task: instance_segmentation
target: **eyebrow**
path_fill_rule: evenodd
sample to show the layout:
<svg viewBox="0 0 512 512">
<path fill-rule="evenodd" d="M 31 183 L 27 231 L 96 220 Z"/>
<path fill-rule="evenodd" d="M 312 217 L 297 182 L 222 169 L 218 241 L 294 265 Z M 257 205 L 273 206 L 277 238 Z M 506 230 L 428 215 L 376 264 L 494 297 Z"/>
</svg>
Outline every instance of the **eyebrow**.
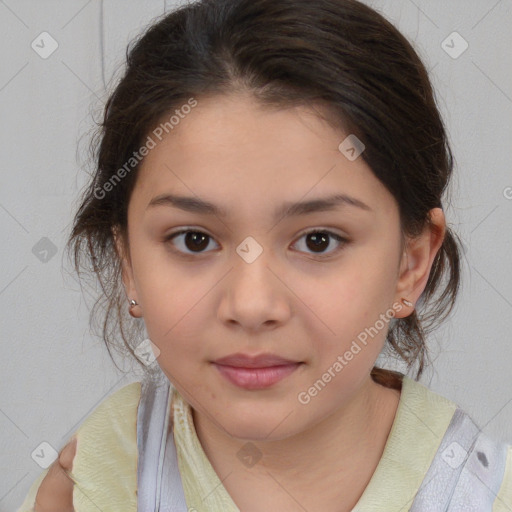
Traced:
<svg viewBox="0 0 512 512">
<path fill-rule="evenodd" d="M 346 194 L 337 194 L 323 198 L 318 198 L 307 201 L 293 202 L 286 202 L 274 212 L 274 218 L 288 217 L 300 215 L 304 215 L 316 212 L 331 211 L 338 207 L 351 206 L 367 211 L 373 211 L 369 206 L 362 201 Z M 197 197 L 182 196 L 171 194 L 163 194 L 153 198 L 145 209 L 161 206 L 168 206 L 178 208 L 188 212 L 207 215 L 215 215 L 224 218 L 228 216 L 228 212 L 224 209 L 210 202 Z"/>
</svg>

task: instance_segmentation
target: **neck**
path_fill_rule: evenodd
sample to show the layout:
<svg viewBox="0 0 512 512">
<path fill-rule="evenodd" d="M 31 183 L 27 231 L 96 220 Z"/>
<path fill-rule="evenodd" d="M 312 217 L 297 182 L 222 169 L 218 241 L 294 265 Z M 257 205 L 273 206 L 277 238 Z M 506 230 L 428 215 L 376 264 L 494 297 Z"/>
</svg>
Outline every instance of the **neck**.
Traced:
<svg viewBox="0 0 512 512">
<path fill-rule="evenodd" d="M 269 475 L 279 483 L 285 489 L 292 491 L 298 496 L 302 489 L 309 494 L 313 483 L 320 492 L 309 499 L 318 508 L 318 495 L 334 503 L 340 493 L 344 495 L 346 504 L 347 491 L 352 494 L 354 506 L 368 483 L 380 459 L 396 413 L 400 392 L 383 387 L 369 378 L 350 401 L 313 427 L 285 439 L 253 442 L 262 453 L 262 457 L 255 466 L 244 468 L 233 457 L 247 441 L 230 437 L 202 415 L 193 410 L 194 423 L 198 437 L 207 456 L 220 479 L 229 476 L 223 483 L 238 505 L 249 495 L 243 485 L 257 487 L 260 483 L 262 491 L 268 486 Z"/>
</svg>

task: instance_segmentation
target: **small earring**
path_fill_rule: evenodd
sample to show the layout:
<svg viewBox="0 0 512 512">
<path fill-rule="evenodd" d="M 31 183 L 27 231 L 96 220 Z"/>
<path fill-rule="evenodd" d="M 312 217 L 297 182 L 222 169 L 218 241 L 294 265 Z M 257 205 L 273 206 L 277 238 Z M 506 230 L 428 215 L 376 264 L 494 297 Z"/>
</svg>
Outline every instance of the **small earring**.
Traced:
<svg viewBox="0 0 512 512">
<path fill-rule="evenodd" d="M 413 306 L 412 302 L 411 302 L 407 299 L 406 298 L 402 298 L 401 300 L 404 305 L 408 307 L 409 307 Z"/>
<path fill-rule="evenodd" d="M 130 315 L 135 318 L 138 318 L 132 311 L 133 308 L 138 305 L 137 301 L 136 301 L 133 299 L 130 300 L 129 313 Z"/>
</svg>

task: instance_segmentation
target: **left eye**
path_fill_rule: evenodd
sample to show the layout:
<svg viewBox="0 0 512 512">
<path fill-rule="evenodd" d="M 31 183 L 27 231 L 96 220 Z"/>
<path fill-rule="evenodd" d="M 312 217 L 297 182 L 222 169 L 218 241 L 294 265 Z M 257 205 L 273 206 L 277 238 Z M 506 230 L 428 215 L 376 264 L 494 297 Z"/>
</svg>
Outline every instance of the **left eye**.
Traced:
<svg viewBox="0 0 512 512">
<path fill-rule="evenodd" d="M 312 253 L 322 255 L 331 244 L 329 239 L 334 239 L 339 244 L 337 248 L 328 253 L 336 252 L 342 248 L 348 241 L 348 240 L 333 232 L 326 230 L 317 229 L 303 233 L 299 240 L 306 236 L 306 246 L 314 252 Z"/>
<path fill-rule="evenodd" d="M 178 251 L 187 254 L 202 254 L 209 245 L 208 239 L 212 240 L 214 239 L 204 232 L 191 230 L 180 230 L 165 237 L 164 242 L 166 243 L 172 240 L 172 244 L 179 246 Z M 306 247 L 311 250 L 313 254 L 324 254 L 326 250 L 331 244 L 333 238 L 339 246 L 333 250 L 329 251 L 329 253 L 335 252 L 341 249 L 349 241 L 334 232 L 327 230 L 315 229 L 302 234 L 299 240 L 306 237 Z M 178 239 L 181 243 L 175 243 L 173 239 Z M 185 235 L 184 239 L 181 235 Z M 186 252 L 187 248 L 190 252 Z"/>
</svg>

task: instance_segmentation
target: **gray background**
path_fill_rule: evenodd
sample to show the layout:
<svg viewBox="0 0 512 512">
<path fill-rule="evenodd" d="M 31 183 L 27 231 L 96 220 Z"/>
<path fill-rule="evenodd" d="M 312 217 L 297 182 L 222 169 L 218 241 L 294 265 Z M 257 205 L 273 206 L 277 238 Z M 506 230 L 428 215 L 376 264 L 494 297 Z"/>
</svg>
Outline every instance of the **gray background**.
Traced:
<svg viewBox="0 0 512 512">
<path fill-rule="evenodd" d="M 127 42 L 153 19 L 172 7 L 171 2 L 111 0 L 65 0 L 28 1 L 0 0 L 1 58 L 0 74 L 1 150 L 0 222 L 3 242 L 0 249 L 1 358 L 0 433 L 0 511 L 14 511 L 41 470 L 30 455 L 44 441 L 59 451 L 84 418 L 109 394 L 141 376 L 136 373 L 124 376 L 113 366 L 101 341 L 88 333 L 88 311 L 95 291 L 87 287 L 83 293 L 62 252 L 80 189 L 84 185 L 89 132 L 103 104 L 122 63 Z M 456 160 L 456 173 L 451 190 L 452 204 L 446 211 L 449 224 L 459 233 L 467 248 L 463 265 L 463 287 L 454 315 L 429 339 L 434 363 L 421 382 L 461 405 L 489 436 L 512 443 L 511 317 L 512 313 L 512 179 L 511 167 L 512 61 L 511 0 L 421 0 L 382 1 L 366 2 L 384 13 L 412 41 L 429 69 L 450 135 Z M 60 46 L 45 60 L 30 45 L 44 30 L 50 33 Z M 441 44 L 455 30 L 470 44 L 467 50 L 455 59 L 448 55 Z M 447 40 L 456 52 L 461 42 Z"/>
</svg>

